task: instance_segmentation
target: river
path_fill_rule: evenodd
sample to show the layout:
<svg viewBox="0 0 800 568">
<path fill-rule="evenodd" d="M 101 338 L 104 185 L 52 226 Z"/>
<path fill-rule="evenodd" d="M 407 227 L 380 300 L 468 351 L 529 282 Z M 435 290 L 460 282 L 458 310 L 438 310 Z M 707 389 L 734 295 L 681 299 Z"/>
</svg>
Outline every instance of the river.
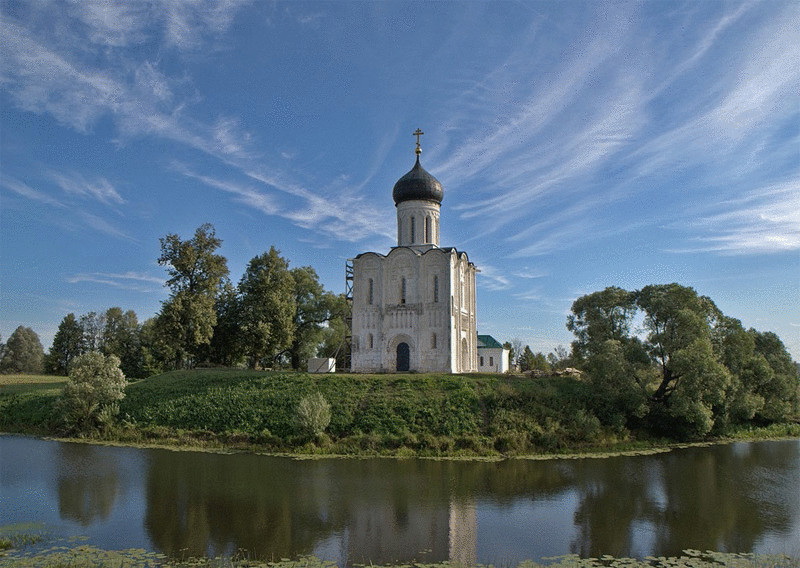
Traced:
<svg viewBox="0 0 800 568">
<path fill-rule="evenodd" d="M 410 459 L 327 459 L 305 460 L 244 454 L 224 454 L 89 445 L 4 435 L 0 437 L 0 526 L 34 522 L 58 536 L 87 536 L 90 544 L 109 549 L 143 548 L 176 557 L 230 554 L 242 549 L 258 559 L 280 559 L 312 554 L 339 564 L 453 561 L 502 565 L 572 553 L 588 556 L 675 556 L 687 549 L 785 554 L 800 558 L 800 440 L 738 443 L 680 449 L 660 454 L 622 457 L 537 460 L 517 459 L 493 462 Z"/>
</svg>

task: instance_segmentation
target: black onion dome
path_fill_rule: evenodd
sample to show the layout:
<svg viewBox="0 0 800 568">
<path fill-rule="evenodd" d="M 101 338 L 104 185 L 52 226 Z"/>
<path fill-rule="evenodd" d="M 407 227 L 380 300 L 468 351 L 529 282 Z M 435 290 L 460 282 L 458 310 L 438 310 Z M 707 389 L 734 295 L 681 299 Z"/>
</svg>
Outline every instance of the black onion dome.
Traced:
<svg viewBox="0 0 800 568">
<path fill-rule="evenodd" d="M 443 197 L 443 191 L 441 183 L 421 166 L 418 155 L 416 162 L 413 168 L 396 182 L 393 189 L 393 198 L 396 205 L 402 202 L 412 200 L 422 200 L 433 201 L 441 204 Z"/>
</svg>

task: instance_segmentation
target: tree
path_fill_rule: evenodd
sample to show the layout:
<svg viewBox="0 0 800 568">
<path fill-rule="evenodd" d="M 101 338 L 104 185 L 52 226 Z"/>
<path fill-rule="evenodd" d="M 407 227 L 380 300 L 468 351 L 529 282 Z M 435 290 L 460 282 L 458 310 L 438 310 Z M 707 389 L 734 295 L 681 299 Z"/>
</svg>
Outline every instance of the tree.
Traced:
<svg viewBox="0 0 800 568">
<path fill-rule="evenodd" d="M 73 360 L 61 402 L 62 415 L 67 429 L 74 432 L 86 433 L 109 426 L 118 412 L 117 402 L 124 397 L 125 377 L 119 367 L 120 359 L 113 355 L 106 356 L 97 351 L 91 351 L 79 356 Z"/>
<path fill-rule="evenodd" d="M 104 344 L 105 315 L 92 311 L 80 317 L 80 325 L 82 332 L 82 340 L 81 353 L 97 350 L 102 352 Z"/>
<path fill-rule="evenodd" d="M 241 318 L 241 307 L 236 289 L 226 277 L 222 283 L 220 290 L 215 302 L 216 321 L 209 347 L 209 359 L 211 363 L 227 366 L 233 366 L 240 362 L 243 356 L 243 346 L 240 336 Z"/>
<path fill-rule="evenodd" d="M 248 363 L 251 368 L 271 364 L 278 355 L 289 348 L 293 339 L 296 304 L 293 278 L 288 268 L 288 261 L 280 256 L 275 248 L 271 247 L 269 251 L 251 259 L 239 284 L 241 337 L 244 351 L 248 358 Z"/>
<path fill-rule="evenodd" d="M 534 354 L 528 345 L 525 345 L 518 360 L 519 367 L 521 371 L 525 372 L 534 370 L 538 368 L 540 362 Z"/>
<path fill-rule="evenodd" d="M 757 419 L 767 421 L 784 419 L 797 409 L 797 372 L 778 337 L 767 338 L 757 332 L 744 330 L 738 320 L 724 316 L 710 299 L 699 295 L 691 288 L 674 284 L 646 286 L 636 293 L 612 288 L 580 298 L 574 303 L 568 326 L 577 336 L 572 351 L 579 356 L 604 410 L 597 415 L 609 417 L 613 414 L 609 409 L 622 409 L 631 418 L 637 419 L 641 414 L 640 396 L 645 396 L 648 403 L 648 420 L 654 430 L 676 437 L 700 437 L 715 429 L 722 432 L 729 423 Z M 759 338 L 767 345 L 781 371 L 777 372 L 766 355 L 758 350 Z M 638 312 L 643 318 L 643 336 L 632 335 L 633 318 Z"/>
<path fill-rule="evenodd" d="M 54 337 L 53 342 L 46 360 L 46 371 L 51 374 L 58 375 L 66 375 L 69 373 L 70 365 L 73 359 L 82 353 L 83 345 L 83 330 L 81 326 L 73 313 L 69 313 L 62 320 Z"/>
<path fill-rule="evenodd" d="M 162 340 L 158 327 L 157 316 L 144 321 L 140 327 L 139 339 L 140 339 L 142 354 L 142 375 L 146 377 L 162 373 L 166 367 L 167 368 L 174 363 L 175 357 L 174 351 Z"/>
<path fill-rule="evenodd" d="M 317 356 L 332 358 L 336 359 L 336 363 L 337 369 L 349 369 L 348 363 L 350 355 L 350 344 L 347 339 L 350 331 L 347 320 L 350 316 L 350 305 L 344 295 L 342 294 L 337 296 L 337 307 L 333 310 L 334 314 L 333 316 L 322 329 L 322 336 L 317 352 Z"/>
<path fill-rule="evenodd" d="M 521 362 L 520 360 L 523 354 L 524 345 L 522 341 L 519 337 L 515 337 L 511 339 L 510 353 L 509 358 L 511 363 L 521 369 Z"/>
<path fill-rule="evenodd" d="M 324 290 L 314 269 L 310 267 L 300 267 L 290 270 L 294 283 L 295 314 L 293 319 L 294 327 L 293 339 L 289 351 L 292 369 L 299 369 L 303 361 L 316 355 L 321 343 L 325 323 L 344 312 L 346 300 L 342 297 Z"/>
<path fill-rule="evenodd" d="M 142 365 L 142 350 L 137 316 L 133 310 L 124 311 L 119 307 L 113 307 L 107 310 L 104 317 L 105 325 L 102 335 L 103 353 L 107 355 L 116 355 L 120 360 L 120 368 L 127 377 L 144 378 L 144 372 Z"/>
<path fill-rule="evenodd" d="M 568 350 L 562 345 L 557 345 L 552 352 L 547 355 L 547 360 L 552 370 L 563 369 L 571 365 L 571 358 Z"/>
<path fill-rule="evenodd" d="M 4 351 L 0 365 L 0 373 L 39 373 L 43 372 L 44 351 L 38 336 L 30 327 L 19 326 L 11 335 L 5 345 Z"/>
<path fill-rule="evenodd" d="M 765 402 L 763 410 L 757 415 L 764 421 L 781 421 L 800 411 L 800 374 L 797 366 L 793 361 L 785 346 L 777 335 L 772 332 L 759 332 L 751 328 L 747 333 L 753 337 L 755 345 L 755 355 L 760 362 L 762 357 L 770 371 L 764 373 L 763 379 L 754 386 L 754 390 L 758 395 L 763 397 Z"/>
<path fill-rule="evenodd" d="M 573 352 L 578 359 L 586 359 L 591 353 L 593 348 L 603 345 L 605 341 L 612 340 L 622 341 L 628 337 L 633 316 L 636 311 L 636 295 L 617 287 L 608 287 L 602 291 L 592 293 L 577 299 L 571 307 L 572 314 L 568 317 L 567 328 L 575 334 L 577 339 L 573 344 Z"/>
<path fill-rule="evenodd" d="M 302 398 L 298 404 L 296 416 L 297 424 L 300 434 L 309 437 L 317 437 L 321 436 L 330 423 L 331 417 L 330 405 L 321 393 L 315 392 Z"/>
<path fill-rule="evenodd" d="M 162 253 L 158 260 L 159 264 L 166 267 L 170 277 L 166 284 L 171 288 L 171 295 L 163 304 L 156 325 L 160 338 L 172 354 L 174 367 L 192 366 L 201 347 L 209 344 L 216 321 L 215 302 L 222 279 L 228 275 L 227 260 L 216 252 L 222 241 L 216 237 L 213 225 L 205 224 L 196 229 L 193 239 L 182 241 L 177 234 L 169 234 L 160 240 Z"/>
</svg>

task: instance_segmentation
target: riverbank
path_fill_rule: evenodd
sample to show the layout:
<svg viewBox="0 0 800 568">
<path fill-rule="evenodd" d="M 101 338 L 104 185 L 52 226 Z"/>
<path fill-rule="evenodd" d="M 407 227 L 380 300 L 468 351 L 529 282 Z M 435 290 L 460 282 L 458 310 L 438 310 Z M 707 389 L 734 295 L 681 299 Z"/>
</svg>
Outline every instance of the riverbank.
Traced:
<svg viewBox="0 0 800 568">
<path fill-rule="evenodd" d="M 14 535 L 7 537 L 0 528 L 0 563 L 9 568 L 34 568 L 56 566 L 68 566 L 72 568 L 99 568 L 107 566 L 116 566 L 129 568 L 338 568 L 336 563 L 311 556 L 271 561 L 263 561 L 247 558 L 247 551 L 239 551 L 232 557 L 171 559 L 162 554 L 140 549 L 108 550 L 84 544 L 75 544 L 75 539 L 34 552 L 25 552 L 27 548 L 44 540 L 36 535 Z M 577 555 L 568 555 L 548 559 L 540 563 L 528 560 L 515 565 L 519 568 L 765 568 L 797 568 L 800 564 L 800 559 L 782 555 L 760 555 L 745 553 L 725 553 L 708 551 L 686 550 L 682 556 L 675 557 L 619 558 L 604 556 L 597 558 L 581 558 Z M 444 562 L 385 565 L 368 565 L 377 568 L 452 568 L 456 566 L 464 568 L 490 568 L 486 565 Z"/>
<path fill-rule="evenodd" d="M 464 375 L 411 374 L 397 375 L 310 375 L 302 373 L 229 370 L 198 370 L 167 373 L 128 385 L 116 426 L 87 438 L 91 442 L 218 451 L 235 451 L 302 456 L 362 456 L 480 458 L 611 455 L 665 451 L 684 444 L 619 427 L 604 426 L 592 412 L 592 393 L 589 384 L 570 377 L 533 378 L 490 375 Z M 60 435 L 57 402 L 65 378 L 43 378 L 6 381 L 0 385 L 0 431 L 53 437 Z M 320 435 L 306 435 L 298 428 L 297 409 L 302 397 L 319 392 L 330 405 L 330 422 Z M 736 429 L 721 437 L 693 441 L 702 443 L 800 437 L 800 423 Z"/>
</svg>

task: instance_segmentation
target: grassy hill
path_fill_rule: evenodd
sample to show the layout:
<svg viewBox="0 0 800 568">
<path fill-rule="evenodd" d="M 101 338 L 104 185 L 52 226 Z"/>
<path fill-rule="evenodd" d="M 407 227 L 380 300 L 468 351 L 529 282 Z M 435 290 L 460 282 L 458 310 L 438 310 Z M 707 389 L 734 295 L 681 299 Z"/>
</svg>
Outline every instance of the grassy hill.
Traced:
<svg viewBox="0 0 800 568">
<path fill-rule="evenodd" d="M 196 447 L 245 449 L 252 451 L 362 455 L 489 456 L 607 450 L 652 445 L 653 441 L 634 442 L 629 431 L 602 426 L 591 410 L 591 390 L 588 384 L 570 377 L 528 378 L 476 374 L 322 375 L 288 372 L 260 372 L 241 370 L 195 370 L 170 372 L 130 384 L 120 405 L 119 426 L 101 435 L 104 439 L 135 443 L 154 443 Z M 58 434 L 57 402 L 64 377 L 0 383 L 0 431 L 40 434 Z M 297 423 L 297 407 L 303 396 L 319 391 L 331 406 L 331 421 L 323 435 L 310 437 L 301 433 Z"/>
<path fill-rule="evenodd" d="M 299 373 L 261 372 L 226 370 L 203 370 L 169 373 L 130 385 L 121 406 L 121 414 L 142 432 L 257 445 L 273 451 L 316 451 L 339 453 L 489 454 L 552 451 L 595 442 L 606 436 L 595 418 L 586 412 L 586 386 L 570 378 L 538 379 L 513 379 L 491 375 L 406 374 L 402 375 L 311 375 Z M 325 434 L 310 441 L 299 432 L 296 424 L 297 406 L 304 395 L 319 391 L 331 405 L 331 420 Z"/>
</svg>

